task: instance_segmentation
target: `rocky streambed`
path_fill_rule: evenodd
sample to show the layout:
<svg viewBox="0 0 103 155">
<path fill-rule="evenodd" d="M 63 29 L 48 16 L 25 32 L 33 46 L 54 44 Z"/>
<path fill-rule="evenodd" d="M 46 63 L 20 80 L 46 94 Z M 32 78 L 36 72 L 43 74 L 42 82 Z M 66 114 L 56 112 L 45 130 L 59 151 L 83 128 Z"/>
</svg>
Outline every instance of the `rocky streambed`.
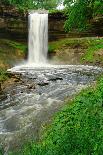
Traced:
<svg viewBox="0 0 103 155">
<path fill-rule="evenodd" d="M 19 147 L 25 142 L 31 140 L 35 140 L 39 139 L 40 134 L 40 130 L 43 128 L 43 124 L 47 123 L 51 118 L 54 114 L 56 112 L 64 105 L 64 101 L 71 98 L 72 97 L 82 89 L 94 83 L 96 79 L 103 71 L 103 69 L 101 68 L 89 66 L 77 66 L 66 65 L 62 66 L 58 66 L 40 67 L 32 68 L 34 67 L 22 67 L 14 68 L 11 70 L 12 74 L 16 75 L 18 77 L 16 81 L 10 86 L 4 89 L 5 98 L 1 97 L 0 100 L 0 145 L 3 146 L 5 153 L 9 150 L 15 149 Z"/>
</svg>

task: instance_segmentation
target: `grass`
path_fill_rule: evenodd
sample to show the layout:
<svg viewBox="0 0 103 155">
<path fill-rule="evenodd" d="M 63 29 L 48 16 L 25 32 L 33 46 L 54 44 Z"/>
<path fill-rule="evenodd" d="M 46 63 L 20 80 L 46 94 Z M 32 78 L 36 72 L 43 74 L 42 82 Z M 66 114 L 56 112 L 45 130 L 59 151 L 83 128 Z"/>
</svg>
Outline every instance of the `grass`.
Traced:
<svg viewBox="0 0 103 155">
<path fill-rule="evenodd" d="M 103 39 L 95 39 L 93 40 L 89 40 L 88 43 L 89 45 L 87 49 L 85 54 L 84 55 L 82 59 L 83 59 L 90 62 L 94 62 L 99 59 L 98 58 L 98 57 L 95 56 L 96 52 L 97 54 L 99 50 L 102 49 L 103 49 Z"/>
<path fill-rule="evenodd" d="M 19 60 L 24 59 L 27 49 L 26 45 L 15 42 L 11 40 L 4 39 L 0 39 L 0 68 L 4 68 L 6 69 L 10 67 L 14 64 Z"/>
<path fill-rule="evenodd" d="M 25 55 L 27 50 L 27 46 L 23 44 L 16 42 L 15 42 L 11 40 L 4 39 L 0 39 L 0 82 L 2 82 L 8 79 L 9 78 L 6 70 L 8 70 L 6 69 L 12 66 L 12 64 L 13 64 L 18 60 L 23 59 Z"/>
<path fill-rule="evenodd" d="M 0 82 L 2 82 L 8 79 L 9 77 L 6 70 L 4 69 L 0 69 Z"/>
<path fill-rule="evenodd" d="M 54 52 L 58 50 L 59 53 L 59 50 L 64 50 L 66 48 L 81 48 L 84 53 L 81 57 L 80 59 L 81 63 L 86 63 L 84 62 L 90 63 L 88 62 L 92 63 L 96 63 L 94 62 L 99 61 L 102 63 L 103 63 L 103 60 L 98 54 L 100 50 L 103 50 L 103 38 L 80 38 L 82 39 L 78 38 L 80 39 L 63 39 L 58 41 L 52 42 L 49 44 L 49 52 Z"/>
<path fill-rule="evenodd" d="M 13 47 L 11 48 L 22 50 L 20 51 L 25 53 L 27 49 L 27 46 L 23 44 L 10 40 L 4 39 L 2 39 L 1 42 L 2 44 L 2 42 L 6 44 L 4 45 L 8 45 L 9 47 Z"/>
<path fill-rule="evenodd" d="M 81 48 L 84 53 L 80 58 L 80 63 L 82 64 L 86 62 L 87 63 L 96 63 L 94 62 L 98 61 L 102 63 L 103 63 L 103 59 L 101 55 L 100 57 L 99 54 L 98 55 L 100 48 L 102 51 L 103 47 L 103 38 L 92 38 L 74 39 L 67 38 L 65 39 L 59 40 L 54 42 L 50 42 L 49 44 L 48 51 L 49 53 L 58 52 L 59 55 L 59 50 L 63 50 L 65 52 L 65 48 Z M 0 39 L 0 67 L 5 68 L 9 68 L 7 67 L 14 63 L 18 58 L 18 60 L 25 57 L 25 55 L 27 52 L 27 46 L 23 44 L 10 40 L 2 39 Z M 63 54 L 65 55 L 65 53 Z M 63 55 L 62 56 L 63 58 Z"/>
<path fill-rule="evenodd" d="M 52 51 L 58 50 L 62 48 L 67 47 L 75 48 L 77 46 L 84 46 L 82 45 L 86 46 L 85 41 L 84 40 L 76 39 L 63 39 L 53 42 L 49 43 L 49 52 L 54 52 Z"/>
<path fill-rule="evenodd" d="M 64 14 L 65 10 L 63 10 L 51 9 L 50 11 L 49 9 L 49 14 L 53 14 L 58 13 L 59 14 L 60 13 Z"/>
<path fill-rule="evenodd" d="M 48 130 L 44 132 L 43 138 L 37 143 L 33 143 L 33 142 L 29 143 L 24 147 L 22 151 L 18 153 L 13 153 L 16 155 L 102 155 L 103 153 L 103 77 L 96 83 L 95 87 L 89 88 L 86 90 L 84 90 L 71 101 L 71 104 L 69 101 L 67 104 L 53 119 L 53 121 L 51 125 Z"/>
</svg>

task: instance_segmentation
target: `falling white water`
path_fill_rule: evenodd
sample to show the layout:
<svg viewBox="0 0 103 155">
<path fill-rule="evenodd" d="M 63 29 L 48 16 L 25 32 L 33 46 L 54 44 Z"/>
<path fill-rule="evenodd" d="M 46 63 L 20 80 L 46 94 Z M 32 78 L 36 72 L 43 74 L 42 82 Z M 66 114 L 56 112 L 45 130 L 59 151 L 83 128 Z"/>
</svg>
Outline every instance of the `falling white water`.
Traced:
<svg viewBox="0 0 103 155">
<path fill-rule="evenodd" d="M 48 44 L 48 15 L 47 13 L 43 13 L 33 12 L 35 13 L 30 13 L 29 18 L 29 35 L 28 50 L 29 48 L 28 57 L 28 63 L 31 64 L 39 65 L 41 64 L 45 64 L 47 60 Z"/>
</svg>

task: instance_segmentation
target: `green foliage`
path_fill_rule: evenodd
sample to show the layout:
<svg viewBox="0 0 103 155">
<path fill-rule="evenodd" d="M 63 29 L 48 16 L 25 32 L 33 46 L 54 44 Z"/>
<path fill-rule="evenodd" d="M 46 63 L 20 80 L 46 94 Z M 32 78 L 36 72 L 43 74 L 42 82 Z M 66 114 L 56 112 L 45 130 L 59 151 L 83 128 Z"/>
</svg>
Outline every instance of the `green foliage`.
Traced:
<svg viewBox="0 0 103 155">
<path fill-rule="evenodd" d="M 74 29 L 78 29 L 80 31 L 86 30 L 86 29 L 90 28 L 90 21 L 96 16 L 101 14 L 102 16 L 103 12 L 103 4 L 102 6 L 103 1 L 101 0 L 75 0 L 76 1 L 70 0 L 65 0 L 64 2 L 67 6 L 67 10 L 69 10 L 65 13 L 67 14 L 67 19 L 64 26 L 66 31 L 70 31 Z"/>
<path fill-rule="evenodd" d="M 102 77 L 98 83 L 97 83 L 96 87 L 93 87 L 86 90 L 84 90 L 77 96 L 75 98 L 70 104 L 70 102 L 58 113 L 54 119 L 52 124 L 48 130 L 44 135 L 44 137 L 41 142 L 34 144 L 36 143 L 30 143 L 27 145 L 25 147 L 22 151 L 17 154 L 20 155 L 69 155 L 98 155 L 102 155 L 103 151 L 103 79 Z"/>
<path fill-rule="evenodd" d="M 0 155 L 4 155 L 4 152 L 2 147 L 0 145 Z"/>
<path fill-rule="evenodd" d="M 12 65 L 19 60 L 22 60 L 26 55 L 27 49 L 27 45 L 23 44 L 10 40 L 4 39 L 0 39 L 0 68 L 4 68 L 6 69 L 12 67 L 10 66 L 14 66 Z"/>
<path fill-rule="evenodd" d="M 48 48 L 48 52 L 51 53 L 49 52 L 54 52 L 55 51 L 55 47 L 53 45 L 49 45 Z"/>
<path fill-rule="evenodd" d="M 23 44 L 13 41 L 9 40 L 5 40 L 5 44 L 6 43 L 10 46 L 16 49 L 18 49 L 25 53 L 27 50 L 27 46 Z"/>
<path fill-rule="evenodd" d="M 7 5 L 9 4 L 15 6 L 21 10 L 25 10 L 23 11 L 30 9 L 45 9 L 49 10 L 57 7 L 57 6 L 60 2 L 62 0 L 50 0 L 52 1 L 48 0 L 1 0 L 1 3 Z"/>
<path fill-rule="evenodd" d="M 91 45 L 93 49 L 94 46 L 100 46 L 98 45 L 99 43 L 101 48 L 102 48 L 103 40 L 102 38 L 98 39 L 99 38 L 85 38 L 71 39 L 65 38 L 67 39 L 63 39 L 53 42 L 49 43 L 49 52 L 53 52 L 54 51 L 65 47 L 74 48 L 78 47 L 85 48 L 86 49 L 91 48 Z"/>
<path fill-rule="evenodd" d="M 61 39 L 63 40 L 59 40 L 54 42 L 49 43 L 49 46 L 48 51 L 51 52 L 55 52 L 55 50 L 58 50 L 65 47 L 74 48 L 79 46 L 80 47 L 87 47 L 87 42 L 85 38 L 85 40 L 81 39 Z"/>
<path fill-rule="evenodd" d="M 64 10 L 51 9 L 49 11 L 50 15 L 51 13 L 52 15 L 57 13 L 57 14 L 61 13 L 64 14 Z"/>
<path fill-rule="evenodd" d="M 1 68 L 0 71 L 0 82 L 2 82 L 8 79 L 9 77 L 6 70 Z"/>
<path fill-rule="evenodd" d="M 96 63 L 96 61 L 99 61 L 102 65 L 103 63 L 103 57 L 98 55 L 98 52 L 99 54 L 100 50 L 103 50 L 103 38 L 84 38 L 80 39 L 64 39 L 57 41 L 49 43 L 49 47 L 48 51 L 51 52 L 55 52 L 57 49 L 59 53 L 59 49 L 61 50 L 62 48 L 62 51 L 65 47 L 68 48 L 73 48 L 71 49 L 79 48 L 83 49 L 83 53 L 85 54 L 82 54 L 80 58 L 82 64 L 83 63 L 88 62 L 92 63 Z"/>
<path fill-rule="evenodd" d="M 92 40 L 88 40 L 88 47 L 85 53 L 82 58 L 83 61 L 94 62 L 98 61 L 96 60 L 103 61 L 103 59 L 99 58 L 98 59 L 95 55 L 99 53 L 97 52 L 101 49 L 103 49 L 103 39 L 96 39 Z"/>
<path fill-rule="evenodd" d="M 27 46 L 23 44 L 10 40 L 5 39 L 1 39 L 3 40 L 0 40 L 1 43 L 5 44 L 6 47 L 6 45 L 15 49 L 17 49 L 21 50 L 21 52 L 25 53 L 27 50 Z"/>
<path fill-rule="evenodd" d="M 93 16 L 103 15 L 103 3 L 102 5 L 103 1 L 101 0 L 102 1 L 98 0 L 100 1 L 96 0 L 94 5 L 94 9 Z"/>
</svg>

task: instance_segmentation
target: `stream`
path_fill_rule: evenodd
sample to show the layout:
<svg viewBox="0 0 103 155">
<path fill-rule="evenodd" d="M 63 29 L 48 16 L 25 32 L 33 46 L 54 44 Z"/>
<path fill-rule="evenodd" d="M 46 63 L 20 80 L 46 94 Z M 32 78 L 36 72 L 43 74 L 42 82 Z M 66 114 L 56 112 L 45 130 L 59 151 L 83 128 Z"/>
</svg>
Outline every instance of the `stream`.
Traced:
<svg viewBox="0 0 103 155">
<path fill-rule="evenodd" d="M 19 82 L 18 82 L 14 85 L 7 88 L 5 90 L 6 97 L 2 99 L 0 99 L 0 144 L 4 149 L 6 153 L 9 150 L 15 149 L 19 147 L 25 142 L 31 140 L 37 140 L 40 136 L 40 132 L 44 125 L 44 124 L 49 122 L 54 114 L 65 104 L 64 101 L 66 101 L 72 97 L 76 94 L 82 89 L 87 87 L 94 83 L 96 79 L 103 71 L 103 69 L 101 68 L 89 66 L 75 65 L 65 65 L 63 66 L 40 67 L 32 68 L 34 67 L 29 67 L 15 68 L 10 70 L 10 72 L 19 76 L 20 77 Z"/>
</svg>

